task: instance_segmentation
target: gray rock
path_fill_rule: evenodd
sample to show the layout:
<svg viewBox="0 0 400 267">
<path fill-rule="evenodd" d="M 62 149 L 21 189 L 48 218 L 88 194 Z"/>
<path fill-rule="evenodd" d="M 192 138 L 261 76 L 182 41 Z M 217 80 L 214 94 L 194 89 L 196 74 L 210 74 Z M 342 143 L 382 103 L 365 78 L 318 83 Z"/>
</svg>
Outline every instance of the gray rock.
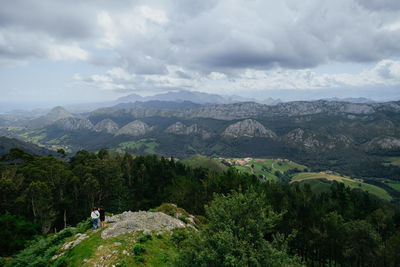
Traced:
<svg viewBox="0 0 400 267">
<path fill-rule="evenodd" d="M 65 130 L 71 131 L 82 130 L 94 130 L 94 127 L 92 123 L 87 119 L 76 118 L 68 117 L 69 118 L 64 118 L 56 121 L 53 125 L 60 129 Z"/>
<path fill-rule="evenodd" d="M 211 137 L 211 133 L 201 128 L 196 124 L 190 125 L 192 126 L 187 126 L 180 122 L 176 122 L 176 123 L 169 126 L 165 131 L 166 133 L 170 133 L 178 135 L 201 135 L 203 139 L 206 139 Z"/>
<path fill-rule="evenodd" d="M 300 128 L 298 128 L 285 135 L 282 139 L 287 143 L 294 145 L 299 145 L 303 147 L 306 151 L 326 150 L 333 149 L 339 147 L 344 147 L 348 148 L 355 141 L 350 137 L 342 134 L 334 135 L 317 135 L 311 132 L 307 132 Z"/>
<path fill-rule="evenodd" d="M 104 132 L 112 134 L 114 134 L 118 131 L 119 127 L 115 122 L 110 119 L 105 119 L 99 122 L 94 126 L 94 130 L 98 132 Z"/>
<path fill-rule="evenodd" d="M 277 138 L 276 134 L 272 131 L 268 129 L 266 129 L 263 125 L 256 121 L 251 119 L 247 119 L 233 124 L 227 127 L 223 133 L 223 136 L 234 137 L 234 138 L 241 137 L 256 137 Z"/>
<path fill-rule="evenodd" d="M 134 122 L 129 123 L 117 131 L 115 135 L 117 136 L 120 135 L 127 135 L 138 136 L 143 135 L 151 131 L 153 129 L 150 127 L 145 123 L 141 121 L 137 120 L 133 121 Z"/>
<path fill-rule="evenodd" d="M 106 239 L 107 238 L 116 236 L 130 232 L 137 231 L 149 232 L 154 231 L 170 231 L 176 228 L 182 228 L 189 227 L 181 221 L 177 219 L 165 214 L 161 212 L 146 212 L 142 211 L 136 212 L 132 212 L 128 211 L 110 218 L 106 218 L 106 221 L 115 223 L 110 223 L 108 228 L 104 230 L 101 234 L 102 238 Z"/>
<path fill-rule="evenodd" d="M 66 243 L 62 246 L 61 251 L 65 251 L 70 249 L 76 246 L 80 243 L 85 239 L 89 237 L 88 235 L 79 233 L 74 236 L 78 238 L 72 241 Z"/>
<path fill-rule="evenodd" d="M 367 143 L 366 151 L 371 150 L 379 149 L 383 150 L 392 151 L 400 150 L 400 139 L 395 137 L 387 136 L 381 136 L 383 137 L 378 137 L 374 139 Z"/>
</svg>

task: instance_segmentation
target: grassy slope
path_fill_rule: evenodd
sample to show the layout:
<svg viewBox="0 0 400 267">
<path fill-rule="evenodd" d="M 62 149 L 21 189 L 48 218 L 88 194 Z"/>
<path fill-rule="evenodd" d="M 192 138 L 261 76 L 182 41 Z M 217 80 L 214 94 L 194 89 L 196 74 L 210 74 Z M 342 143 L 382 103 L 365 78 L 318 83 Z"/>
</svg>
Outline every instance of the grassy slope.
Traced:
<svg viewBox="0 0 400 267">
<path fill-rule="evenodd" d="M 390 164 L 394 165 L 395 166 L 400 166 L 400 157 L 389 157 L 385 158 L 385 159 L 390 162 Z"/>
<path fill-rule="evenodd" d="M 130 150 L 138 150 L 144 147 L 144 152 L 148 154 L 155 154 L 156 152 L 156 148 L 158 145 L 155 141 L 155 139 L 141 139 L 137 141 L 129 141 L 121 143 L 120 143 L 118 147 L 125 150 L 125 149 Z"/>
<path fill-rule="evenodd" d="M 290 183 L 298 182 L 305 183 L 303 182 L 311 183 L 311 188 L 316 187 L 317 191 L 321 192 L 323 191 L 327 191 L 330 185 L 328 181 L 332 182 L 332 181 L 343 182 L 347 186 L 353 189 L 357 188 L 370 193 L 382 199 L 390 201 L 392 198 L 387 191 L 379 187 L 365 183 L 360 179 L 352 179 L 346 176 L 340 176 L 335 174 L 317 173 L 309 172 L 311 173 L 300 173 L 295 175 L 292 179 Z M 322 183 L 323 180 L 327 181 L 327 182 Z M 323 188 L 327 186 L 327 189 Z"/>
<path fill-rule="evenodd" d="M 218 160 L 206 157 L 206 156 L 199 155 L 195 155 L 187 159 L 183 160 L 182 159 L 182 163 L 193 168 L 195 168 L 202 167 L 207 168 L 214 172 L 218 173 L 222 173 L 222 172 L 227 170 L 228 168 L 227 166 L 219 162 Z"/>
<path fill-rule="evenodd" d="M 363 182 L 362 179 L 353 179 L 347 176 L 341 176 L 337 174 L 308 172 L 302 172 L 294 175 L 290 183 L 298 182 L 310 184 L 313 191 L 319 193 L 328 191 L 332 181 L 341 182 L 353 189 L 359 189 L 370 193 L 382 199 L 390 201 L 392 198 L 387 191 L 379 187 Z M 276 170 L 282 173 L 286 171 L 297 168 L 297 169 L 302 171 L 308 167 L 294 162 L 274 159 L 252 159 L 245 163 L 242 158 L 233 158 L 231 159 L 224 159 L 236 165 L 233 166 L 241 172 L 245 172 L 259 176 L 264 175 L 269 180 L 277 181 L 275 174 Z M 400 184 L 398 184 L 398 189 L 394 187 L 396 190 L 400 190 Z M 241 165 L 237 165 L 239 161 Z"/>
<path fill-rule="evenodd" d="M 400 183 L 388 183 L 389 186 L 394 189 L 400 192 Z"/>
<path fill-rule="evenodd" d="M 234 158 L 230 159 L 225 159 L 231 163 L 236 162 L 234 166 L 237 169 L 242 172 L 246 172 L 258 176 L 263 175 L 269 180 L 277 181 L 277 178 L 275 174 L 276 171 L 283 173 L 286 171 L 297 168 L 297 169 L 302 170 L 306 169 L 307 167 L 291 161 L 280 161 L 276 159 L 252 159 L 244 164 L 242 165 L 237 165 L 237 161 L 244 160 L 239 158 Z"/>
<path fill-rule="evenodd" d="M 101 232 L 93 233 L 92 229 L 87 231 L 87 233 L 91 238 L 86 239 L 70 251 L 67 253 L 68 261 L 68 266 L 93 266 L 97 264 L 101 266 L 110 266 L 114 265 L 121 266 L 172 266 L 172 261 L 178 252 L 176 247 L 170 239 L 171 235 L 170 233 L 165 233 L 161 235 L 152 234 L 152 239 L 140 244 L 147 250 L 139 256 L 135 256 L 133 252 L 133 247 L 140 242 L 138 242 L 138 238 L 144 235 L 140 232 L 134 232 L 107 239 L 102 239 L 100 235 Z"/>
</svg>

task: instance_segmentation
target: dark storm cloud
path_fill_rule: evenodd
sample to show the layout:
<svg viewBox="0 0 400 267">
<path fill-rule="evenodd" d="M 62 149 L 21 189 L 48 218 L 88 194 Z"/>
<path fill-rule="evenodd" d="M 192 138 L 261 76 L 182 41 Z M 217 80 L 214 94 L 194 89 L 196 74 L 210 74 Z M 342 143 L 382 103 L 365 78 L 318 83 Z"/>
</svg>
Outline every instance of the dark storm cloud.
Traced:
<svg viewBox="0 0 400 267">
<path fill-rule="evenodd" d="M 88 38 L 97 33 L 94 30 L 96 25 L 90 20 L 90 16 L 95 17 L 96 13 L 89 10 L 88 7 L 77 1 L 66 2 L 56 1 L 52 1 L 14 0 L 12 1 L 3 1 L 0 10 L 0 27 L 4 28 L 11 27 L 17 27 L 22 29 L 46 33 L 57 38 L 83 39 Z M 87 14 L 82 16 L 82 11 Z"/>
<path fill-rule="evenodd" d="M 199 1 L 195 0 L 147 1 L 54 1 L 15 0 L 0 2 L 0 65 L 13 61 L 29 61 L 37 59 L 68 59 L 81 60 L 94 64 L 121 67 L 131 73 L 142 75 L 169 75 L 168 66 L 177 66 L 183 71 L 207 74 L 216 71 L 227 73 L 232 73 L 246 69 L 273 69 L 278 67 L 296 69 L 310 68 L 333 61 L 348 62 L 376 62 L 386 58 L 400 57 L 400 27 L 396 26 L 399 21 L 399 1 L 355 0 L 320 1 L 316 0 L 302 1 L 221 0 Z M 108 56 L 103 55 L 102 49 L 110 52 Z"/>
</svg>

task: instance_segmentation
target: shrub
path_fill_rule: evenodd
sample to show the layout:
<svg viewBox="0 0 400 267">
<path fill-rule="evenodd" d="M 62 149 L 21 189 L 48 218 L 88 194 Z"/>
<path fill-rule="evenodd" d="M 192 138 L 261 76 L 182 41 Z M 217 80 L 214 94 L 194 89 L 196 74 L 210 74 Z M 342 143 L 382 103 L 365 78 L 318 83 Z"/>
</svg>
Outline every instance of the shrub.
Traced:
<svg viewBox="0 0 400 267">
<path fill-rule="evenodd" d="M 186 229 L 175 229 L 172 234 L 170 238 L 172 242 L 173 242 L 177 245 L 178 245 L 188 238 L 188 233 Z"/>
<path fill-rule="evenodd" d="M 146 247 L 142 244 L 137 244 L 133 247 L 132 252 L 133 252 L 135 256 L 139 256 L 143 253 L 146 252 Z"/>
<path fill-rule="evenodd" d="M 145 262 L 145 258 L 141 255 L 137 256 L 135 256 L 135 260 L 137 263 L 141 263 Z"/>
<path fill-rule="evenodd" d="M 92 222 L 91 218 L 87 218 L 86 220 L 78 223 L 76 227 L 75 233 L 83 233 L 92 228 Z"/>
<path fill-rule="evenodd" d="M 148 240 L 152 240 L 152 235 L 148 233 L 138 238 L 139 243 L 144 243 L 148 241 Z"/>
</svg>

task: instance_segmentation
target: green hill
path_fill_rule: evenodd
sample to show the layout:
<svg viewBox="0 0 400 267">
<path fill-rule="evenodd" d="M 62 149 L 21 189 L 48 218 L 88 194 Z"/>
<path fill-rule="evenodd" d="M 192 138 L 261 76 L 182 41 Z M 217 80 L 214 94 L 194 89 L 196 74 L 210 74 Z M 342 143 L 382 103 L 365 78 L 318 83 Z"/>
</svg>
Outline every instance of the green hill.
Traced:
<svg viewBox="0 0 400 267">
<path fill-rule="evenodd" d="M 196 168 L 201 167 L 206 168 L 216 173 L 221 173 L 227 170 L 228 168 L 229 167 L 219 162 L 218 160 L 204 156 L 200 155 L 195 155 L 191 157 L 184 160 L 182 160 L 182 163 L 193 168 Z"/>
<path fill-rule="evenodd" d="M 307 167 L 287 159 L 279 159 L 281 158 L 273 159 L 251 158 L 221 158 L 221 162 L 229 166 L 231 166 L 242 172 L 256 175 L 258 177 L 265 180 L 269 180 L 278 181 L 277 175 L 284 174 L 285 172 L 293 170 L 300 171 L 307 169 Z"/>
<path fill-rule="evenodd" d="M 329 188 L 334 181 L 343 183 L 352 189 L 357 189 L 365 191 L 382 199 L 390 201 L 392 198 L 388 192 L 382 188 L 369 184 L 365 183 L 362 179 L 353 179 L 347 176 L 341 176 L 337 174 L 331 173 L 321 172 L 317 173 L 313 172 L 297 173 L 292 179 L 290 183 L 298 183 L 302 184 L 309 183 L 312 189 L 316 192 L 329 191 Z"/>
</svg>

